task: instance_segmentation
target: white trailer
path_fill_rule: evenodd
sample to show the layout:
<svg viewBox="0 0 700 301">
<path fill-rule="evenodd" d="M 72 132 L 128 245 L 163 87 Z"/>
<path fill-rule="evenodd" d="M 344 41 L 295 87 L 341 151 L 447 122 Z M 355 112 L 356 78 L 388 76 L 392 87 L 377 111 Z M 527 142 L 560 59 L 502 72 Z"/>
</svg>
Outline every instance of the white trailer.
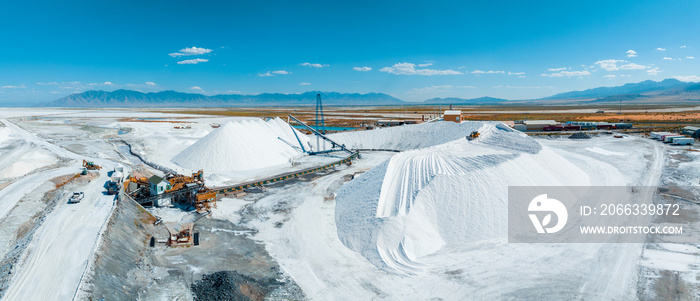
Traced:
<svg viewBox="0 0 700 301">
<path fill-rule="evenodd" d="M 674 138 L 672 142 L 673 144 L 678 145 L 693 145 L 695 139 L 693 138 L 687 137 L 683 137 L 681 138 Z"/>
<path fill-rule="evenodd" d="M 674 133 L 666 132 L 651 132 L 650 137 L 653 139 L 660 140 L 663 136 L 668 135 L 670 135 Z"/>
<path fill-rule="evenodd" d="M 682 135 L 668 135 L 663 137 L 663 142 L 666 143 L 671 143 L 674 138 L 683 138 L 686 136 Z"/>
</svg>

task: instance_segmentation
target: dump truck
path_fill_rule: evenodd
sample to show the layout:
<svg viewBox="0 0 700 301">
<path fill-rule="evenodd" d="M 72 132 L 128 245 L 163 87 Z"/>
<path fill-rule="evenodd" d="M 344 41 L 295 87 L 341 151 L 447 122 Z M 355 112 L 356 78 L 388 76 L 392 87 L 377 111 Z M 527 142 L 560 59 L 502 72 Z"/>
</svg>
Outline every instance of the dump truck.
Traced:
<svg viewBox="0 0 700 301">
<path fill-rule="evenodd" d="M 114 181 L 108 181 L 107 184 L 107 191 L 108 195 L 115 195 L 119 193 L 119 189 L 121 188 L 119 183 Z"/>
</svg>

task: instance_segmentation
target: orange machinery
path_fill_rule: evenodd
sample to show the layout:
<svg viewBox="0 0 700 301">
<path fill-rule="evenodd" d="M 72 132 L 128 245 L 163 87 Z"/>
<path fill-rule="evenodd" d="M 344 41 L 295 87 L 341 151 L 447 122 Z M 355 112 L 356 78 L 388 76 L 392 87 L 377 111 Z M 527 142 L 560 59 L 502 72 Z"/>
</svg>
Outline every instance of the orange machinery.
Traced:
<svg viewBox="0 0 700 301">
<path fill-rule="evenodd" d="M 83 167 L 87 169 L 88 170 L 100 170 L 102 167 L 93 163 L 94 162 L 89 162 L 83 159 Z"/>
</svg>

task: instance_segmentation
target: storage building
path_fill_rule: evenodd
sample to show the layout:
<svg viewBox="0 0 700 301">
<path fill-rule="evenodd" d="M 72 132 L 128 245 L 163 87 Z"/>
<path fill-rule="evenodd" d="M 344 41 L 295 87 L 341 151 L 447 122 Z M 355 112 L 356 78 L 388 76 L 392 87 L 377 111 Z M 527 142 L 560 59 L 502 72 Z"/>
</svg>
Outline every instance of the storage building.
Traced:
<svg viewBox="0 0 700 301">
<path fill-rule="evenodd" d="M 461 123 L 463 119 L 461 110 L 446 110 L 444 113 L 443 117 L 444 121 L 450 121 L 458 123 Z"/>
<path fill-rule="evenodd" d="M 687 126 L 685 127 L 684 127 L 681 133 L 685 135 L 687 135 L 693 138 L 700 138 L 700 127 L 691 126 Z"/>
<path fill-rule="evenodd" d="M 149 189 L 150 195 L 156 195 L 161 194 L 167 190 L 171 189 L 171 184 L 169 182 L 158 176 L 155 175 L 150 178 L 149 179 Z"/>
</svg>

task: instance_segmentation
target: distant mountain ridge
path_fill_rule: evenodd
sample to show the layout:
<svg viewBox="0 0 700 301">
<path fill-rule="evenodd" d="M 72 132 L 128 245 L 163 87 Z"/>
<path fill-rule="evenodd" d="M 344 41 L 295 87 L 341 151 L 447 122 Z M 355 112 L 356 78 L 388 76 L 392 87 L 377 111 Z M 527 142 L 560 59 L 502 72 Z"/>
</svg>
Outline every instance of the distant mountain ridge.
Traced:
<svg viewBox="0 0 700 301">
<path fill-rule="evenodd" d="M 666 79 L 658 82 L 656 81 L 648 80 L 637 83 L 629 83 L 621 86 L 611 87 L 601 87 L 579 91 L 566 92 L 543 98 L 541 99 L 572 99 L 595 98 L 603 98 L 616 95 L 633 94 L 640 94 L 648 92 L 662 91 L 672 89 L 683 89 L 699 84 L 684 82 L 674 79 Z"/>
<path fill-rule="evenodd" d="M 43 106 L 54 107 L 150 107 L 162 105 L 169 105 L 183 107 L 243 106 L 269 106 L 292 105 L 296 106 L 315 105 L 316 94 L 321 94 L 324 104 L 329 105 L 399 105 L 405 103 L 389 95 L 380 93 L 369 93 L 365 94 L 311 91 L 299 94 L 265 93 L 257 95 L 227 94 L 222 94 L 210 96 L 200 94 L 171 91 L 151 92 L 146 93 L 130 90 L 116 90 L 111 92 L 90 90 L 85 92 L 78 93 L 47 103 Z"/>
<path fill-rule="evenodd" d="M 449 97 L 447 98 L 434 98 L 426 100 L 422 103 L 427 104 L 442 104 L 449 105 L 447 104 L 460 105 L 467 105 L 488 104 L 499 104 L 510 101 L 506 99 L 488 97 L 483 97 L 470 99 L 466 99 L 453 97 Z"/>
<path fill-rule="evenodd" d="M 491 97 L 484 97 L 468 99 L 453 97 L 428 99 L 422 102 L 406 102 L 384 93 L 344 93 L 311 91 L 298 94 L 266 93 L 255 95 L 231 94 L 208 95 L 172 91 L 150 92 L 146 93 L 131 90 L 99 91 L 93 90 L 75 94 L 41 105 L 51 107 L 153 107 L 160 106 L 183 107 L 239 107 L 248 106 L 252 107 L 279 106 L 311 106 L 315 104 L 316 95 L 321 93 L 324 105 L 332 106 L 381 105 L 495 105 L 522 104 L 540 105 L 549 104 L 602 104 L 615 102 L 669 104 L 674 103 L 694 103 L 700 101 L 700 83 L 684 82 L 674 79 L 666 79 L 658 82 L 650 80 L 613 87 L 601 87 L 579 91 L 566 92 L 543 98 L 531 100 L 509 100 Z"/>
</svg>

